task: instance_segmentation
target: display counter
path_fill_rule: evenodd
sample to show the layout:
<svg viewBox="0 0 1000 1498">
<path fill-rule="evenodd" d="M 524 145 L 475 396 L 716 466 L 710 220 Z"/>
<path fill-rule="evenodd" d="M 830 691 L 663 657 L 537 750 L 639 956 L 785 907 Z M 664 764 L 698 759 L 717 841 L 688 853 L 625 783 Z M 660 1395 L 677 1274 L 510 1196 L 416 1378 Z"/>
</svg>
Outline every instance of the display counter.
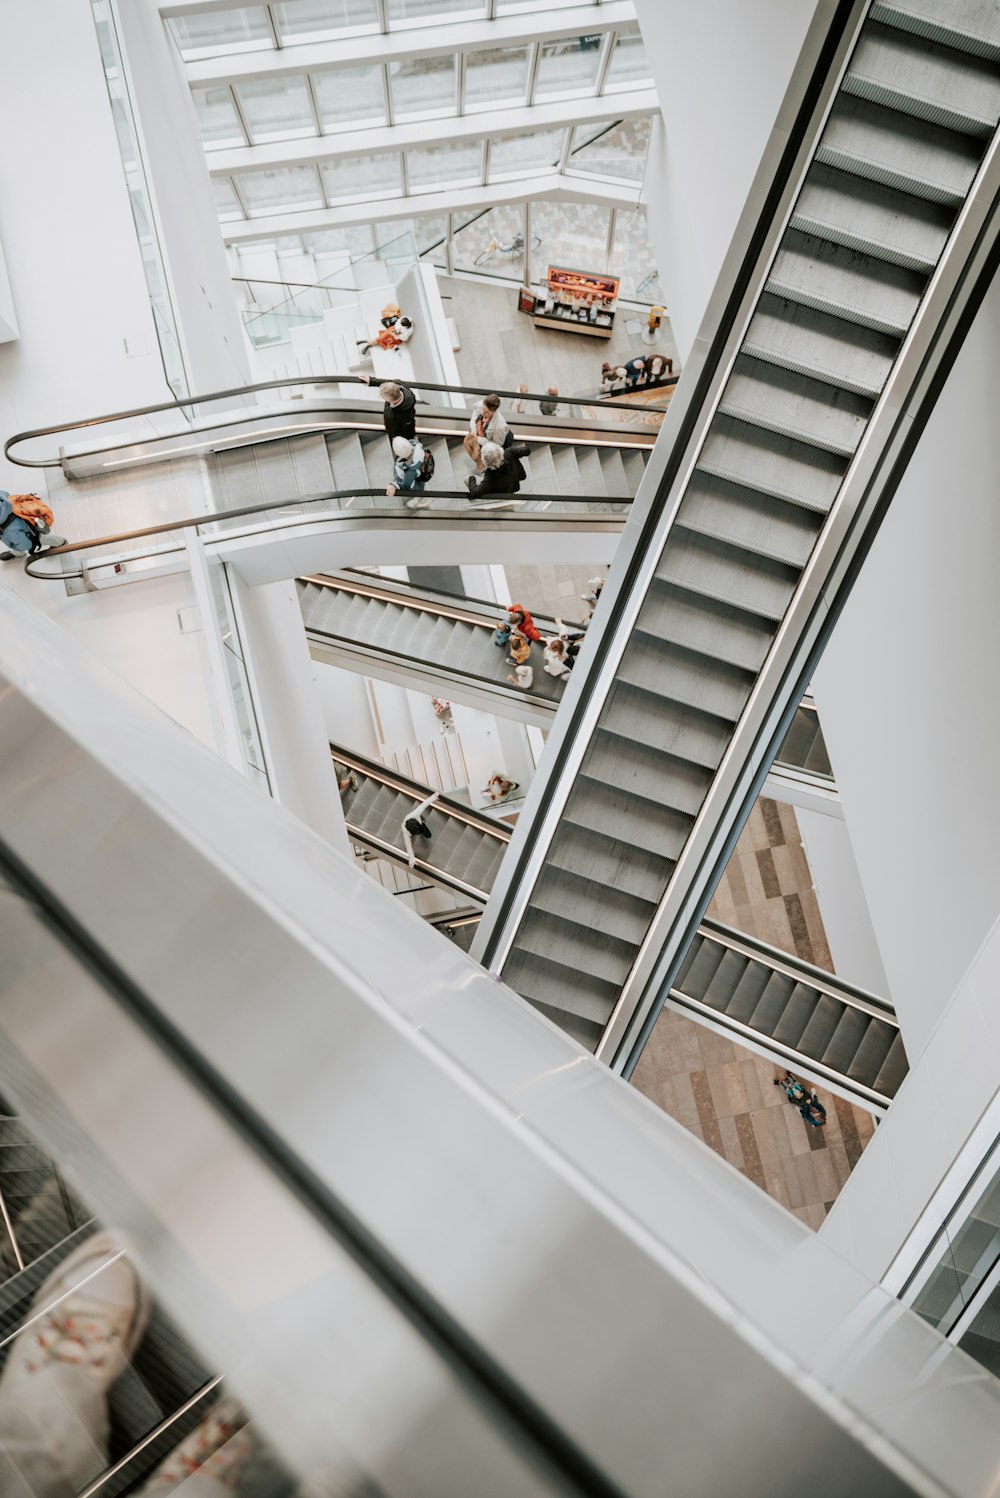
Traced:
<svg viewBox="0 0 1000 1498">
<path fill-rule="evenodd" d="M 519 294 L 518 310 L 530 317 L 534 325 L 606 339 L 611 337 L 614 325 L 619 279 L 611 276 L 559 267 L 549 267 L 545 291 L 523 288 Z"/>
</svg>

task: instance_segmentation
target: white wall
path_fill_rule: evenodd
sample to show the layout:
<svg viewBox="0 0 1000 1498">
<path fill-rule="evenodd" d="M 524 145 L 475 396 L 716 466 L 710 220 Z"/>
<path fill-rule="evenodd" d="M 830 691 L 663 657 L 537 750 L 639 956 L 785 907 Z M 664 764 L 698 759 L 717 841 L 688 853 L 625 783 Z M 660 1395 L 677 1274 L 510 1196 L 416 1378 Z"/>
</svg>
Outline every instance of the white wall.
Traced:
<svg viewBox="0 0 1000 1498">
<path fill-rule="evenodd" d="M 133 91 L 133 100 L 173 300 L 192 391 L 205 392 L 249 382 L 249 358 L 213 199 L 190 90 L 184 78 L 182 64 L 154 0 L 118 0 L 120 32 Z"/>
<path fill-rule="evenodd" d="M 845 819 L 796 805 L 795 813 L 812 878 L 836 975 L 891 1002 L 892 998 Z"/>
<path fill-rule="evenodd" d="M 1000 770 L 1000 696 L 995 689 L 996 642 L 1000 636 L 1000 589 L 997 584 L 1000 530 L 997 478 L 1000 467 L 1000 431 L 993 397 L 1000 376 L 1000 286 L 994 285 L 973 326 L 812 683 L 888 979 L 911 1060 L 919 1053 L 1000 908 Z"/>
<path fill-rule="evenodd" d="M 636 9 L 660 102 L 664 122 L 655 121 L 645 183 L 649 225 L 673 330 L 682 362 L 687 358 L 813 14 L 814 0 L 715 0 L 707 4 L 667 4 L 662 0 L 636 0 Z"/>
<path fill-rule="evenodd" d="M 5 437 L 17 430 L 171 398 L 162 369 L 91 11 L 88 0 L 45 0 L 45 4 L 0 4 L 0 54 L 3 58 L 5 128 L 0 134 L 0 232 L 20 335 L 19 341 L 0 345 L 0 431 Z M 0 486 L 36 489 L 45 479 L 0 461 Z"/>
</svg>

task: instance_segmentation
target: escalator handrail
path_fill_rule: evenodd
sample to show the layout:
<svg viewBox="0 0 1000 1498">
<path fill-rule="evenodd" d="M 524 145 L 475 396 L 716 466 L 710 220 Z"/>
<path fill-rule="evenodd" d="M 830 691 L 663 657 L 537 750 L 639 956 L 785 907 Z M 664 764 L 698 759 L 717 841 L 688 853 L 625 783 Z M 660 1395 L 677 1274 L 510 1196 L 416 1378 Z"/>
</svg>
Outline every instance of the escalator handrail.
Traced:
<svg viewBox="0 0 1000 1498">
<path fill-rule="evenodd" d="M 466 595 L 451 594 L 444 590 L 428 588 L 397 579 L 388 579 L 359 570 L 346 568 L 335 572 L 303 575 L 300 580 L 336 591 L 351 592 L 462 622 L 478 627 L 496 629 L 496 614 L 506 609 L 498 600 L 479 599 Z M 556 618 L 534 611 L 531 616 L 535 621 L 555 625 L 559 622 Z M 585 626 L 577 620 L 563 621 L 574 629 L 584 630 Z M 483 610 L 482 614 L 473 613 L 472 606 Z"/>
<path fill-rule="evenodd" d="M 372 389 L 377 396 L 379 382 L 351 374 L 323 374 L 263 381 L 149 405 L 15 433 L 4 442 L 3 456 L 15 465 L 31 468 L 61 467 L 61 458 L 30 459 L 13 455 L 12 449 L 18 444 L 44 437 L 105 426 L 118 421 L 133 420 L 174 410 L 183 410 L 220 400 L 245 397 L 262 391 L 304 386 L 357 384 Z M 408 388 L 438 392 L 482 396 L 496 394 L 505 399 L 540 402 L 552 400 L 551 395 L 499 390 L 487 386 L 451 385 L 421 379 Z M 652 409 L 646 405 L 624 406 L 616 401 L 615 409 L 634 409 L 641 414 Z M 570 398 L 566 398 L 558 404 L 571 405 Z M 558 422 L 561 418 L 557 415 L 547 419 Z M 250 411 L 245 419 L 252 419 L 255 413 Z M 144 440 L 164 440 L 151 437 Z"/>
<path fill-rule="evenodd" d="M 355 487 L 319 495 L 302 496 L 283 501 L 267 502 L 199 515 L 45 549 L 26 558 L 24 568 L 26 575 L 44 581 L 64 581 L 85 576 L 85 566 L 76 571 L 41 572 L 36 570 L 38 564 L 48 558 L 92 550 L 99 547 L 206 526 L 220 521 L 333 500 L 367 497 L 387 498 L 384 486 L 377 488 Z M 470 516 L 467 512 L 439 511 L 435 514 L 433 507 L 413 513 L 402 505 L 393 507 L 392 516 L 403 515 L 412 520 L 460 515 L 464 519 L 480 516 L 497 520 L 503 499 L 515 500 L 518 496 L 496 496 L 498 506 L 488 510 L 478 509 Z M 607 496 L 577 496 L 532 494 L 523 497 L 555 504 L 613 504 L 625 506 L 632 504 L 631 498 L 611 499 Z M 381 515 L 380 511 L 356 511 L 344 508 L 319 515 L 299 517 L 306 523 L 339 518 L 354 520 Z M 551 512 L 524 512 L 519 510 L 513 513 L 520 523 L 554 518 Z M 435 490 L 432 497 L 469 499 L 468 491 Z M 139 561 L 156 554 L 139 552 L 124 560 Z M 110 566 L 120 559 L 109 557 L 99 559 L 95 565 Z M 561 524 L 574 517 L 575 512 L 561 515 Z"/>
<path fill-rule="evenodd" d="M 412 795 L 416 802 L 422 801 L 434 788 L 413 780 L 382 764 L 331 742 L 329 746 L 332 758 L 403 794 Z M 512 834 L 512 829 L 459 802 L 452 800 L 442 792 L 434 807 L 454 820 L 463 822 L 499 842 L 508 843 Z"/>
</svg>

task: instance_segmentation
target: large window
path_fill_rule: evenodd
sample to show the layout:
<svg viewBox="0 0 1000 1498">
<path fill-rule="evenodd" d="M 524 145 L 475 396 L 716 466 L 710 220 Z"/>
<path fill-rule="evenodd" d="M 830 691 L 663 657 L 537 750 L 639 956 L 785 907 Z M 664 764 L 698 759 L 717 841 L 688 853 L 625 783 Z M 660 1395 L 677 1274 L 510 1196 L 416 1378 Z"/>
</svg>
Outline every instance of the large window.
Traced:
<svg viewBox="0 0 1000 1498">
<path fill-rule="evenodd" d="M 415 148 L 407 153 L 409 184 L 412 191 L 430 190 L 436 187 L 472 185 L 479 185 L 482 179 L 482 142 L 475 140 L 468 142 L 454 142 L 421 149 Z"/>
<path fill-rule="evenodd" d="M 486 12 L 485 0 L 385 0 L 387 21 L 390 28 L 415 27 L 431 24 L 440 24 L 459 19 L 476 19 L 484 17 Z"/>
<path fill-rule="evenodd" d="M 452 243 L 453 266 L 459 270 L 472 271 L 521 280 L 524 264 L 524 205 L 503 205 L 468 217 L 468 221 L 461 225 L 459 214 L 455 218 L 456 227 Z"/>
<path fill-rule="evenodd" d="M 621 278 L 620 296 L 650 303 L 664 303 L 665 297 L 656 262 L 655 251 L 649 236 L 645 211 L 618 209 L 616 215 L 614 243 L 609 271 Z"/>
<path fill-rule="evenodd" d="M 194 87 L 192 93 L 202 139 L 207 147 L 220 148 L 245 145 L 246 141 L 242 125 L 229 87 L 206 88 Z"/>
<path fill-rule="evenodd" d="M 397 195 L 403 190 L 399 154 L 392 152 L 352 157 L 343 157 L 324 162 L 322 166 L 323 183 L 329 202 L 392 196 Z"/>
<path fill-rule="evenodd" d="M 542 241 L 532 252 L 532 266 L 535 280 L 543 280 L 546 266 L 553 265 L 592 271 L 607 270 L 608 239 L 610 224 L 610 210 L 593 204 L 554 203 L 536 201 L 531 203 L 531 222 L 533 241 L 536 237 Z"/>
<path fill-rule="evenodd" d="M 390 87 L 394 120 L 454 115 L 456 111 L 455 54 L 448 53 L 397 61 L 389 64 Z"/>
<path fill-rule="evenodd" d="M 565 140 L 566 130 L 562 128 L 550 130 L 537 130 L 491 139 L 489 157 L 489 181 L 495 181 L 555 170 L 559 163 Z"/>
<path fill-rule="evenodd" d="M 191 59 L 221 51 L 231 53 L 273 48 L 274 38 L 266 7 L 262 5 L 171 17 L 168 23 L 183 57 Z"/>
<path fill-rule="evenodd" d="M 641 36 L 637 34 L 620 36 L 616 41 L 605 85 L 605 91 L 635 87 L 637 83 L 651 81 L 651 75 L 647 57 Z"/>
<path fill-rule="evenodd" d="M 323 131 L 330 132 L 365 125 L 382 125 L 387 123 L 382 70 L 379 65 L 363 65 L 313 74 L 314 93 Z"/>
<path fill-rule="evenodd" d="M 290 43 L 305 43 L 325 40 L 343 35 L 377 31 L 379 26 L 378 0 L 282 0 L 272 6 L 282 41 Z"/>
<path fill-rule="evenodd" d="M 535 94 L 536 99 L 594 94 L 600 60 L 602 37 L 596 34 L 580 36 L 543 44 L 541 48 Z"/>
<path fill-rule="evenodd" d="M 466 113 L 495 107 L 499 104 L 523 102 L 526 94 L 530 57 L 530 50 L 526 45 L 473 52 L 466 56 L 464 101 Z"/>
<path fill-rule="evenodd" d="M 576 127 L 566 169 L 570 172 L 640 183 L 644 177 L 650 130 L 650 117 L 644 116 L 624 121 L 597 123 Z"/>
<path fill-rule="evenodd" d="M 295 165 L 243 173 L 238 178 L 240 190 L 250 216 L 270 214 L 283 210 L 297 210 L 324 206 L 317 172 L 313 167 Z"/>
<path fill-rule="evenodd" d="M 239 98 L 254 143 L 305 136 L 316 135 L 316 125 L 309 94 L 304 76 L 292 75 L 278 78 L 242 82 L 238 87 Z"/>
</svg>

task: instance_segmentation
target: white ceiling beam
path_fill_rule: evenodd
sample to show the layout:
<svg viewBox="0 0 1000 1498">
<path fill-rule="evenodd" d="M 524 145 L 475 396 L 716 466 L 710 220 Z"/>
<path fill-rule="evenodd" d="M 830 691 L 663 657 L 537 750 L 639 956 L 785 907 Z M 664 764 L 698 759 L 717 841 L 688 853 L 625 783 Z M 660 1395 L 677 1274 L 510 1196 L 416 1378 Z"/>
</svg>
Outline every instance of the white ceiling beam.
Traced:
<svg viewBox="0 0 1000 1498">
<path fill-rule="evenodd" d="M 655 89 L 643 88 L 614 94 L 608 97 L 549 101 L 531 106 L 508 107 L 458 118 L 453 117 L 408 121 L 392 126 L 379 126 L 353 131 L 209 151 L 205 157 L 212 177 L 290 165 L 315 164 L 337 158 L 403 150 L 466 140 L 651 114 L 659 108 Z"/>
<path fill-rule="evenodd" d="M 367 203 L 354 203 L 296 213 L 285 212 L 266 217 L 221 224 L 221 231 L 227 244 L 237 245 L 251 243 L 256 240 L 370 223 L 390 222 L 422 215 L 486 209 L 504 204 L 542 200 L 549 202 L 590 203 L 615 209 L 633 210 L 639 205 L 639 184 L 614 183 L 591 178 L 570 178 L 554 173 L 525 181 L 520 190 L 515 183 L 491 184 L 484 187 L 460 187 Z"/>
<path fill-rule="evenodd" d="M 585 34 L 603 34 L 614 28 L 627 34 L 639 31 L 631 0 L 607 0 L 599 6 L 585 5 L 551 13 L 542 6 L 530 13 L 409 30 L 395 30 L 385 35 L 371 34 L 297 45 L 287 44 L 282 48 L 230 54 L 184 62 L 186 76 L 190 84 L 215 85 L 355 65 L 366 62 L 384 62 L 458 51 L 464 52 L 565 38 Z M 176 13 L 181 7 L 169 7 L 163 14 Z"/>
</svg>

